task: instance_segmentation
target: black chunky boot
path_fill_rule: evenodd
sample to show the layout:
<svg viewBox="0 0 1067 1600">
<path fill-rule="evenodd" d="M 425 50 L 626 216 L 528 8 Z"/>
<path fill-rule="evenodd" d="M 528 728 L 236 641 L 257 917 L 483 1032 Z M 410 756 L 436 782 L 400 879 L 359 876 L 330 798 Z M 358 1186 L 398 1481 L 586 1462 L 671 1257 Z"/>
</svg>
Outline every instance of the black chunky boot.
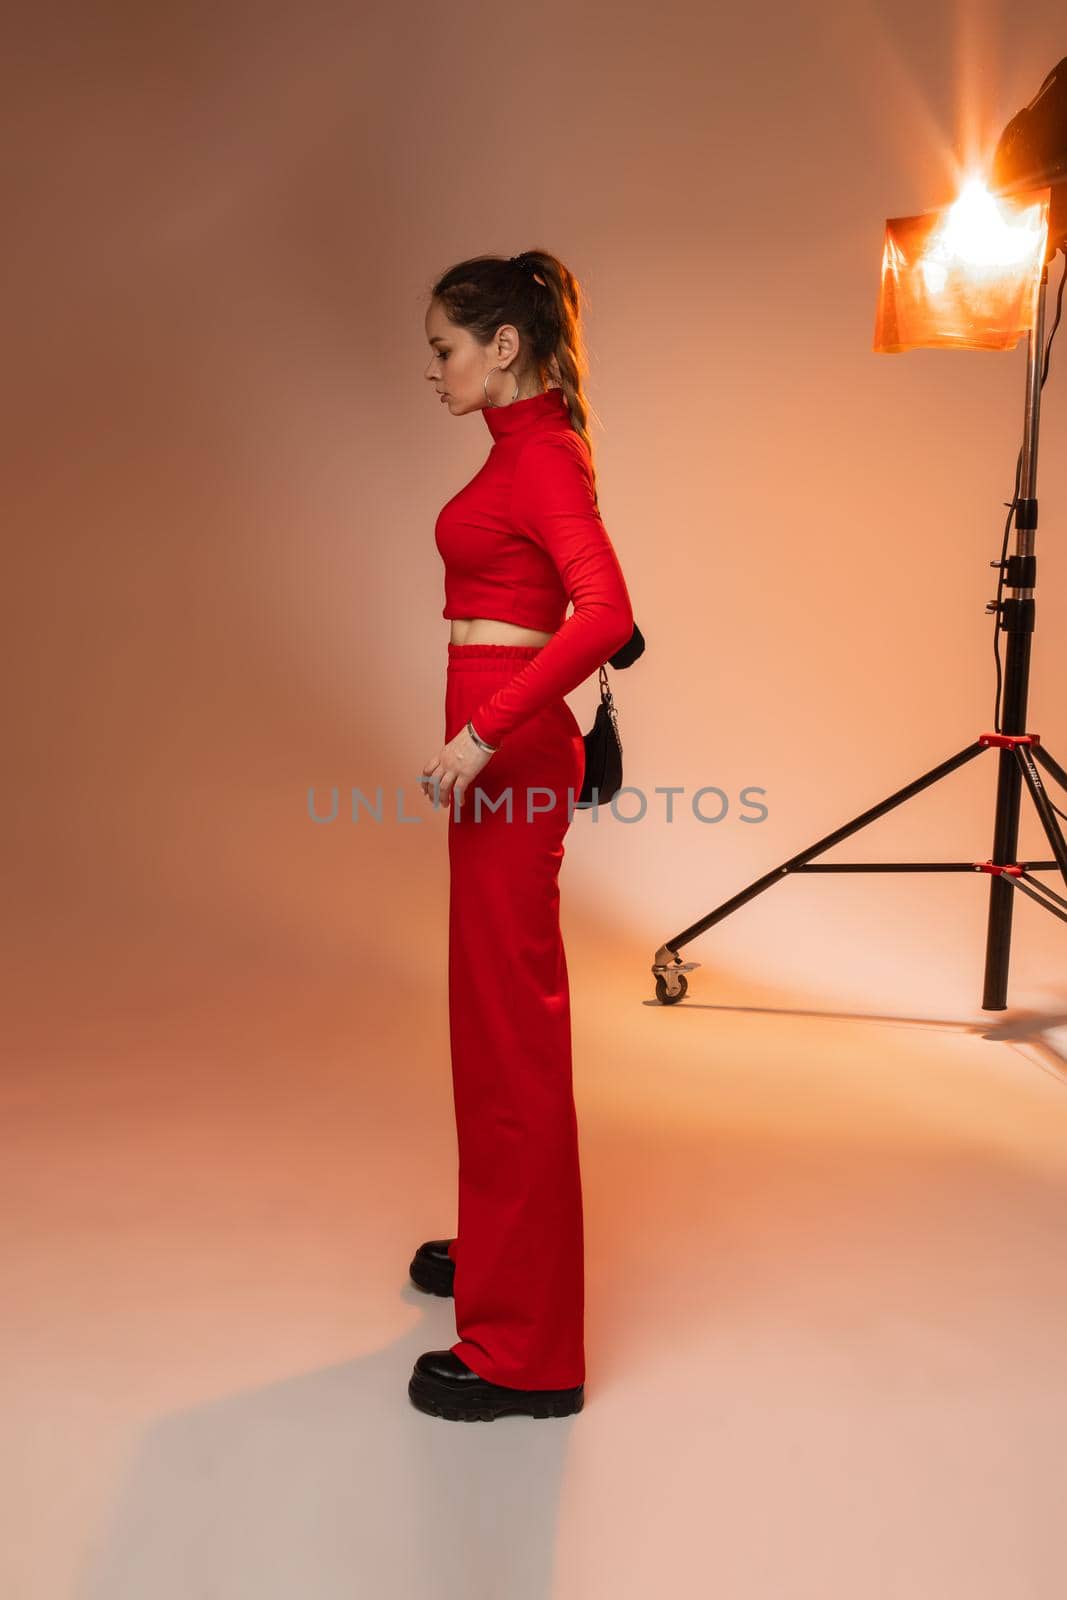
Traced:
<svg viewBox="0 0 1067 1600">
<path fill-rule="evenodd" d="M 447 1254 L 448 1246 L 454 1241 L 445 1239 L 427 1241 L 419 1246 L 409 1268 L 411 1279 L 419 1288 L 442 1297 L 454 1296 L 454 1263 Z"/>
<path fill-rule="evenodd" d="M 581 1411 L 584 1403 L 584 1383 L 569 1389 L 522 1389 L 497 1385 L 482 1378 L 468 1367 L 451 1349 L 425 1352 L 417 1359 L 409 1384 L 409 1397 L 416 1408 L 431 1415 L 455 1421 L 490 1421 L 507 1414 L 527 1415 L 536 1418 L 564 1417 Z"/>
</svg>

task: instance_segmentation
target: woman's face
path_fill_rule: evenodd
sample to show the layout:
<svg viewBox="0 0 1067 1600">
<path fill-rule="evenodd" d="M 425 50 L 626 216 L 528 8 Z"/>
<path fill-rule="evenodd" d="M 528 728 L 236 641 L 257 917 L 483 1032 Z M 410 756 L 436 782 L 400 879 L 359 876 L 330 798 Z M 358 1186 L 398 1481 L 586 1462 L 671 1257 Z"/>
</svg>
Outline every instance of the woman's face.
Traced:
<svg viewBox="0 0 1067 1600">
<path fill-rule="evenodd" d="M 487 373 L 492 373 L 488 383 L 489 399 L 498 404 L 502 395 L 509 399 L 514 391 L 514 359 L 520 346 L 517 331 L 512 325 L 503 325 L 488 345 L 483 345 L 467 330 L 453 324 L 448 318 L 440 302 L 433 298 L 426 315 L 425 326 L 432 353 L 424 374 L 442 396 L 439 404 L 446 406 L 452 414 L 461 414 L 486 407 L 487 398 L 484 383 Z M 493 372 L 495 366 L 507 369 L 501 372 Z"/>
</svg>

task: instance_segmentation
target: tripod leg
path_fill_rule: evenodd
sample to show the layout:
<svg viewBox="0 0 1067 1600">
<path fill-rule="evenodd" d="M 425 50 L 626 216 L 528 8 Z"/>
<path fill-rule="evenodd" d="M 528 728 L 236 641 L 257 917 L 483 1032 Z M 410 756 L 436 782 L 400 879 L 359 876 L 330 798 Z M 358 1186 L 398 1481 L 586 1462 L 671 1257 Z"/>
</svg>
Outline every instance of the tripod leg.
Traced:
<svg viewBox="0 0 1067 1600">
<path fill-rule="evenodd" d="M 768 888 L 826 851 L 984 752 L 987 746 L 978 740 L 824 837 L 759 878 L 661 946 L 653 970 L 659 972 L 665 963 L 690 941 Z"/>
<path fill-rule="evenodd" d="M 1060 785 L 1067 789 L 1067 772 L 1049 753 L 1042 745 L 1038 744 L 1033 747 L 1033 753 L 1035 757 L 1057 781 Z"/>
<path fill-rule="evenodd" d="M 1067 846 L 1046 792 L 1039 776 L 1029 747 L 1015 746 L 1015 752 L 1022 776 L 1026 782 L 1056 860 L 1067 884 Z"/>
</svg>

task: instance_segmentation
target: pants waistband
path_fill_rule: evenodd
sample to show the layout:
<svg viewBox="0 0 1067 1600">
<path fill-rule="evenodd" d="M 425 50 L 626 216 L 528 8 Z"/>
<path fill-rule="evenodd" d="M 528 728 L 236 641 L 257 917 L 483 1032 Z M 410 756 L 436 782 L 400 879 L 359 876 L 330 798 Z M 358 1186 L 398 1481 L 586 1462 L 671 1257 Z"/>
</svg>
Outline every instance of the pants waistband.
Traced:
<svg viewBox="0 0 1067 1600">
<path fill-rule="evenodd" d="M 450 668 L 483 666 L 499 662 L 515 661 L 532 659 L 543 649 L 544 645 L 517 645 L 494 643 L 461 644 L 448 642 L 448 663 Z"/>
</svg>

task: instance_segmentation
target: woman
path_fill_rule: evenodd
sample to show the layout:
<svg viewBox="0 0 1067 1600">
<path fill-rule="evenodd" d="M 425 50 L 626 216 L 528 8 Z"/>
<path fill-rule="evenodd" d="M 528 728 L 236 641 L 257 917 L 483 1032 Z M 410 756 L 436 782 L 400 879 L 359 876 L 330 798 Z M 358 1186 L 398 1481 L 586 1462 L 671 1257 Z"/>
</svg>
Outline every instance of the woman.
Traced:
<svg viewBox="0 0 1067 1600">
<path fill-rule="evenodd" d="M 420 1245 L 410 1269 L 420 1287 L 455 1296 L 458 1341 L 448 1350 L 426 1352 L 416 1362 L 408 1393 L 418 1409 L 451 1419 L 490 1419 L 509 1412 L 561 1417 L 580 1410 L 584 1400 L 584 1260 L 578 1137 L 573 1095 L 568 974 L 560 929 L 558 877 L 567 827 L 584 779 L 584 736 L 564 698 L 632 637 L 635 623 L 625 580 L 599 513 L 588 431 L 578 282 L 555 256 L 538 249 L 509 259 L 483 256 L 454 265 L 433 286 L 425 326 L 432 353 L 425 374 L 453 416 L 482 410 L 492 441 L 487 462 L 439 513 L 434 535 L 445 566 L 445 617 L 451 619 L 443 746 L 423 768 L 426 798 L 449 806 L 449 990 L 451 1058 L 459 1158 L 458 1238 Z"/>
</svg>

